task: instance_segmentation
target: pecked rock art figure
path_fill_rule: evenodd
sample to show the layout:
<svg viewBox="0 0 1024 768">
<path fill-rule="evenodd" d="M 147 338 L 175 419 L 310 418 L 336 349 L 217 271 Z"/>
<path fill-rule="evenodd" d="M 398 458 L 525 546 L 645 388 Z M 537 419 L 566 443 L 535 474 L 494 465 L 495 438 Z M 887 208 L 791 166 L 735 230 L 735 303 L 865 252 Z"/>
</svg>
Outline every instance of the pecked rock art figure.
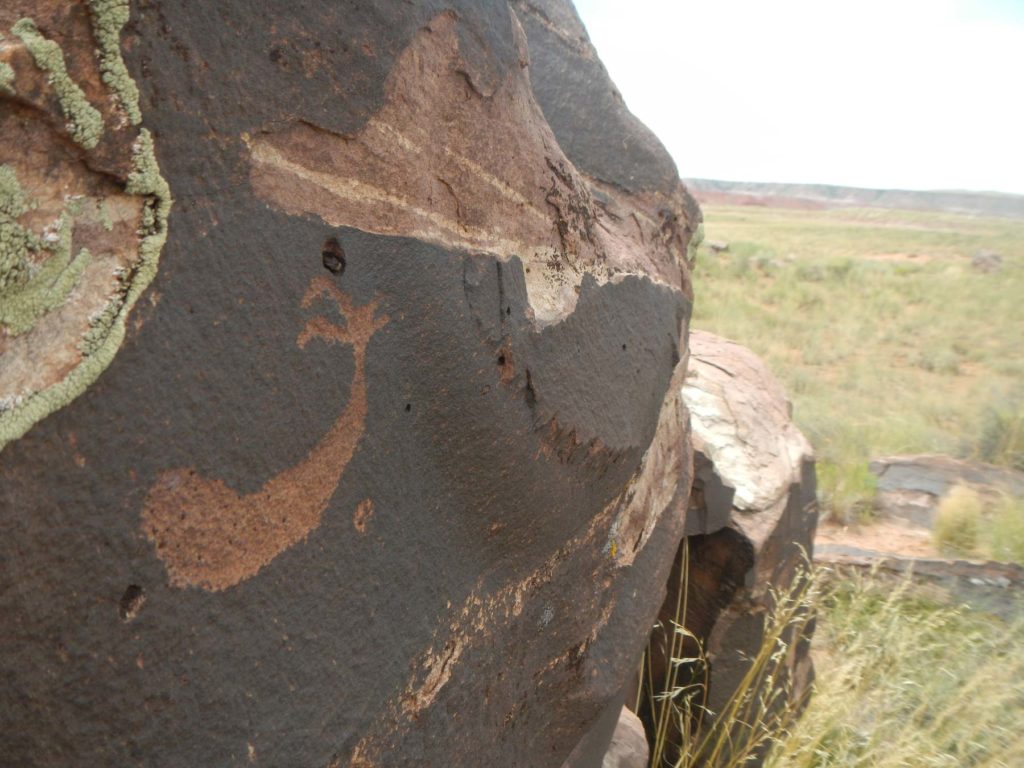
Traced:
<svg viewBox="0 0 1024 768">
<path fill-rule="evenodd" d="M 692 460 L 682 386 L 691 300 L 688 256 L 701 218 L 662 146 L 624 109 L 571 6 L 559 1 L 304 2 L 223 0 L 25 0 L 0 6 L 0 671 L 0 755 L 13 766 L 561 766 L 570 754 L 601 756 L 612 736 L 626 685 L 645 643 L 684 525 Z"/>
</svg>

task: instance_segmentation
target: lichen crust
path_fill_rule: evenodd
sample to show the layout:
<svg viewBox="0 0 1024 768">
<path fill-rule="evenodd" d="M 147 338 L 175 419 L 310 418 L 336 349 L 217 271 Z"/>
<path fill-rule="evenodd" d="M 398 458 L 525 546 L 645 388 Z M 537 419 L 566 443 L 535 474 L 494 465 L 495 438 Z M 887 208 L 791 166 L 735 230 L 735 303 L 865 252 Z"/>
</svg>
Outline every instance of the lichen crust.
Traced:
<svg viewBox="0 0 1024 768">
<path fill-rule="evenodd" d="M 49 127 L 41 129 L 79 146 L 84 162 L 67 165 L 62 178 L 50 182 L 18 152 L 8 151 L 0 158 L 0 363 L 0 451 L 45 417 L 68 404 L 90 387 L 110 364 L 125 338 L 127 316 L 156 275 L 160 254 L 166 240 L 172 201 L 169 186 L 161 173 L 151 132 L 140 125 L 139 92 L 121 57 L 120 34 L 129 16 L 128 0 L 86 0 L 93 40 L 85 66 L 81 48 L 75 56 L 61 48 L 62 35 L 74 44 L 82 44 L 59 25 L 41 31 L 32 18 L 22 18 L 9 30 L 29 54 L 0 61 L 0 98 L 26 103 L 33 81 L 50 88 Z M 92 151 L 110 152 L 116 146 L 122 154 L 121 190 L 106 175 L 89 170 Z M 112 96 L 93 106 L 85 92 L 95 95 L 104 85 Z M 9 151 L 18 141 L 11 130 L 9 138 Z M 17 90 L 24 73 L 24 94 Z M 83 90 L 83 77 L 93 84 Z"/>
</svg>

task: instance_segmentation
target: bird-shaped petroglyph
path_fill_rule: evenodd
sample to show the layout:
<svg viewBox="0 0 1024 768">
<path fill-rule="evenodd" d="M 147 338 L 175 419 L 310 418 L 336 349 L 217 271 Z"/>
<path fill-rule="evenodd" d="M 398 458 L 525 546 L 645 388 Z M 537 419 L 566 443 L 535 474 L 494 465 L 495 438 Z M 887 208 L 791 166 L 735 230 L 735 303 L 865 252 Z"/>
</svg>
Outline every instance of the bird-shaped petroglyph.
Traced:
<svg viewBox="0 0 1024 768">
<path fill-rule="evenodd" d="M 224 590 L 250 578 L 290 546 L 294 546 L 316 528 L 364 432 L 367 407 L 365 368 L 366 349 L 373 334 L 389 321 L 386 315 L 377 316 L 378 298 L 359 307 L 327 277 L 314 278 L 302 300 L 303 309 L 324 297 L 334 300 L 346 321 L 341 326 L 320 315 L 308 320 L 296 341 L 301 349 L 316 338 L 331 344 L 351 345 L 355 368 L 349 401 L 329 431 L 301 462 L 269 479 L 258 491 L 243 496 L 220 480 L 204 477 L 185 467 L 162 473 L 149 490 L 142 515 L 142 528 L 168 571 L 170 583 L 178 587 L 194 586 L 213 591 Z"/>
</svg>

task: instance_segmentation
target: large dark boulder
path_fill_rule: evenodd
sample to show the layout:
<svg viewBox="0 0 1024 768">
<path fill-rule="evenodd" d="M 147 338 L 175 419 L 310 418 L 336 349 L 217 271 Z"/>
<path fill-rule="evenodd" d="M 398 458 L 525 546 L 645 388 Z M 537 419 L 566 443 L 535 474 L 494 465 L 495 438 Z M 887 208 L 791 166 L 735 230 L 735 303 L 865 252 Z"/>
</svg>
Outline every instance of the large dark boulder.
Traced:
<svg viewBox="0 0 1024 768">
<path fill-rule="evenodd" d="M 0 7 L 0 228 L 0 315 L 0 753 L 6 766 L 560 766 L 585 734 L 599 757 L 613 734 L 622 690 L 639 657 L 682 531 L 690 481 L 689 434 L 681 396 L 691 300 L 687 251 L 700 217 L 662 146 L 624 108 L 568 3 L 331 1 L 139 0 L 17 0 Z"/>
</svg>

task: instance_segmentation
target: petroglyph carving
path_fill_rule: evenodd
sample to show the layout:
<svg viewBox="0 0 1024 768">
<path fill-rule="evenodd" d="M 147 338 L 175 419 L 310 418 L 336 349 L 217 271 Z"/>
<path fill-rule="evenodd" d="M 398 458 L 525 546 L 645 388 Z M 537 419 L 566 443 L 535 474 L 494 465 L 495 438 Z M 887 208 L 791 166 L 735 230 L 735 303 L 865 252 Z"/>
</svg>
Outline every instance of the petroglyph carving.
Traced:
<svg viewBox="0 0 1024 768">
<path fill-rule="evenodd" d="M 268 480 L 258 491 L 242 496 L 220 480 L 202 477 L 187 467 L 162 473 L 149 491 L 143 513 L 143 530 L 167 569 L 172 586 L 197 587 L 213 591 L 224 590 L 252 576 L 288 548 L 302 540 L 316 528 L 364 432 L 367 407 L 365 369 L 366 349 L 374 333 L 389 321 L 386 315 L 377 316 L 378 298 L 358 307 L 327 276 L 314 278 L 301 303 L 305 309 L 324 296 L 335 302 L 347 321 L 341 326 L 320 315 L 309 319 L 296 340 L 300 349 L 317 340 L 332 344 L 351 345 L 355 368 L 349 401 L 329 431 L 301 462 Z"/>
</svg>

